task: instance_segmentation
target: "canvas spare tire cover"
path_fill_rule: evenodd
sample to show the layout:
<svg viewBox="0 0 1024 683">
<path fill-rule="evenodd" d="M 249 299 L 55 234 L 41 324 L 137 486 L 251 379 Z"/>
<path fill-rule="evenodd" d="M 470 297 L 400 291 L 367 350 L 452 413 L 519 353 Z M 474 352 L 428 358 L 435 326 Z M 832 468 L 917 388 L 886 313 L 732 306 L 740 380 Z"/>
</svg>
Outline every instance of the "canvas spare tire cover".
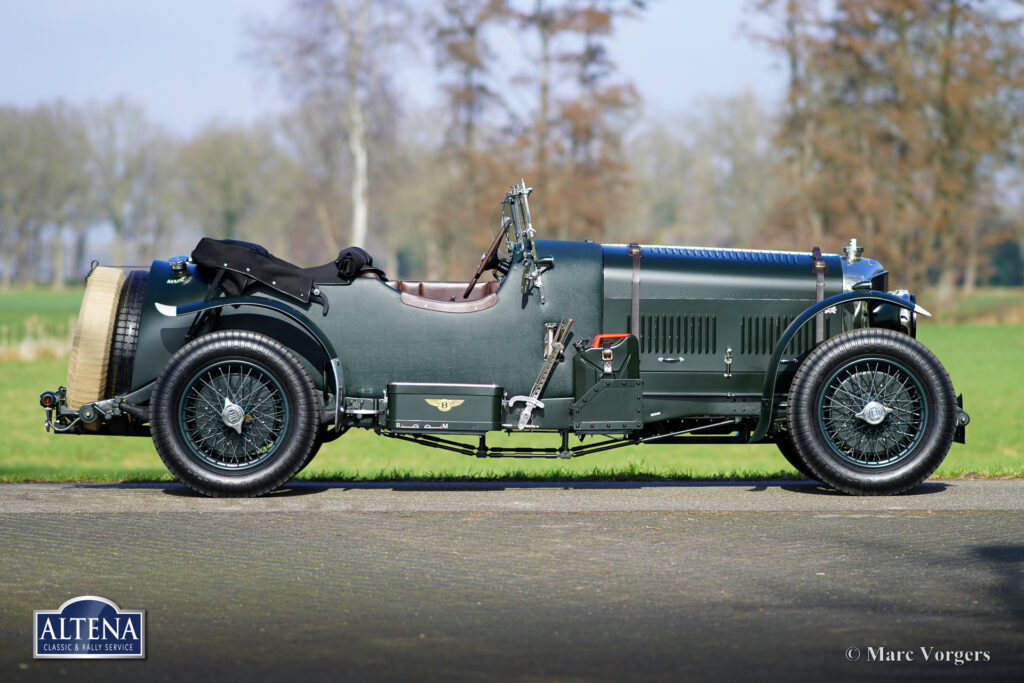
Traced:
<svg viewBox="0 0 1024 683">
<path fill-rule="evenodd" d="M 66 400 L 68 407 L 76 409 L 87 403 L 101 399 L 106 390 L 111 340 L 116 320 L 118 305 L 126 277 L 121 268 L 97 267 L 90 273 L 74 333 L 68 372 Z"/>
</svg>

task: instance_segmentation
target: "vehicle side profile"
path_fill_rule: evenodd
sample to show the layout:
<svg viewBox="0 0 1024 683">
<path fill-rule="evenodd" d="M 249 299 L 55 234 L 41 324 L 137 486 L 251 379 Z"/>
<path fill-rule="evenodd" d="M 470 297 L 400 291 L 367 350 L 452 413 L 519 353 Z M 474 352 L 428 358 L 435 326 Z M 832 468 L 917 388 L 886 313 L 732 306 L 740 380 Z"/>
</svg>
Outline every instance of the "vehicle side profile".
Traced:
<svg viewBox="0 0 1024 683">
<path fill-rule="evenodd" d="M 792 252 L 537 240 L 528 208 L 531 189 L 521 182 L 505 195 L 502 219 L 490 247 L 469 282 L 389 281 L 362 249 L 345 250 L 334 263 L 300 269 L 249 243 L 203 239 L 189 258 L 154 261 L 148 271 L 98 267 L 90 274 L 75 335 L 66 387 L 41 394 L 48 427 L 58 433 L 148 435 L 172 474 L 202 495 L 259 496 L 284 484 L 309 463 L 321 446 L 355 428 L 471 456 L 574 457 L 632 445 L 771 442 L 804 475 L 851 494 L 895 494 L 917 485 L 937 468 L 970 421 L 940 360 L 915 338 L 918 315 L 928 315 L 907 291 L 889 291 L 889 274 L 853 241 L 842 253 Z M 487 434 L 500 431 L 549 433 L 553 442 L 547 448 L 504 448 L 488 445 Z"/>
</svg>

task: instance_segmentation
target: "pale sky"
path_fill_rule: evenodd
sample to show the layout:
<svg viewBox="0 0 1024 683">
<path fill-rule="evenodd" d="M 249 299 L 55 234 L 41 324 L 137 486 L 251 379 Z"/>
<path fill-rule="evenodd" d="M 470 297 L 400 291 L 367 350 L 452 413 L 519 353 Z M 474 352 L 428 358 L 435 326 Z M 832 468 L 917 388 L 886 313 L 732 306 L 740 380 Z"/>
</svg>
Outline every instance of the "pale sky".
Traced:
<svg viewBox="0 0 1024 683">
<path fill-rule="evenodd" d="M 0 0 L 0 105 L 28 106 L 59 98 L 77 104 L 107 100 L 122 95 L 143 106 L 150 118 L 176 133 L 187 136 L 211 119 L 246 123 L 284 108 L 273 81 L 261 73 L 245 55 L 252 47 L 246 28 L 255 21 L 279 16 L 286 0 Z M 706 98 L 733 94 L 747 87 L 765 100 L 780 100 L 784 79 L 777 57 L 745 36 L 740 25 L 750 18 L 742 11 L 748 0 L 651 0 L 649 9 L 637 20 L 622 21 L 611 49 L 621 76 L 630 78 L 641 93 L 648 111 L 670 113 L 684 111 Z M 429 104 L 436 93 L 420 74 L 405 73 L 403 81 L 419 104 Z M 423 54 L 419 61 L 432 65 L 432 56 Z"/>
</svg>

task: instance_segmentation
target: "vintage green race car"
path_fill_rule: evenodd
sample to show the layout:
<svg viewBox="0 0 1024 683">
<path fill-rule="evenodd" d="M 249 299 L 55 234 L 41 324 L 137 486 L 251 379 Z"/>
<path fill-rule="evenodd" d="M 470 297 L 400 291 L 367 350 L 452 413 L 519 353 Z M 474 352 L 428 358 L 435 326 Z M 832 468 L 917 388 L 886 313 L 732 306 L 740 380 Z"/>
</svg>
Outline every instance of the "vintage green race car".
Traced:
<svg viewBox="0 0 1024 683">
<path fill-rule="evenodd" d="M 500 228 L 470 283 L 388 281 L 362 250 L 345 250 L 335 262 L 305 270 L 275 258 L 254 244 L 203 239 L 189 259 L 156 260 L 148 271 L 97 267 L 90 275 L 74 340 L 67 387 L 41 394 L 49 426 L 59 433 L 149 435 L 171 473 L 200 493 L 221 496 L 259 495 L 282 486 L 308 463 L 321 446 L 355 427 L 472 456 L 571 457 L 637 444 L 773 442 L 801 473 L 852 494 L 893 494 L 913 487 L 934 472 L 969 421 L 944 366 L 915 337 L 917 315 L 928 315 L 906 291 L 888 291 L 888 273 L 852 241 L 841 256 L 832 254 L 571 242 L 536 240 L 528 208 L 530 189 L 521 183 L 506 194 Z M 554 435 L 550 448 L 497 448 L 487 444 L 488 431 L 544 431 Z M 477 282 L 485 271 L 493 271 L 493 281 Z M 570 434 L 587 440 L 570 445 Z"/>
</svg>

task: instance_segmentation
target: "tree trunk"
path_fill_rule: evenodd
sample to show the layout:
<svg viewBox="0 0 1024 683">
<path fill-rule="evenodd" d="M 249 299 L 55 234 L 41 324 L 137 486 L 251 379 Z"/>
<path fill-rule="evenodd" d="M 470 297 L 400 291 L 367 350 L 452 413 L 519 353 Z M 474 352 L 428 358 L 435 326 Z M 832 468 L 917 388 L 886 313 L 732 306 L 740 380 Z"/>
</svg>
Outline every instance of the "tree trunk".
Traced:
<svg viewBox="0 0 1024 683">
<path fill-rule="evenodd" d="M 124 265 L 124 244 L 125 234 L 123 221 L 116 220 L 111 222 L 114 229 L 114 238 L 111 253 L 112 257 L 110 265 L 117 267 Z"/>
<path fill-rule="evenodd" d="M 17 239 L 15 245 L 15 256 L 13 265 L 15 270 L 14 277 L 15 281 L 23 285 L 26 285 L 26 273 L 31 273 L 29 266 L 29 257 L 28 252 L 31 227 L 31 220 L 25 220 L 18 223 L 19 227 L 17 234 Z"/>
<path fill-rule="evenodd" d="M 952 301 L 955 287 L 955 276 L 957 271 L 956 264 L 952 262 L 951 254 L 954 252 L 949 251 L 943 259 L 942 268 L 937 284 L 936 295 L 936 300 L 941 304 L 945 305 Z"/>
<path fill-rule="evenodd" d="M 0 272 L 0 289 L 5 290 L 5 291 L 10 289 L 12 280 L 13 260 L 10 253 L 6 249 L 3 250 L 2 263 L 2 272 Z"/>
<path fill-rule="evenodd" d="M 965 258 L 966 262 L 964 268 L 963 282 L 961 288 L 961 295 L 968 296 L 974 294 L 976 288 L 979 268 L 978 265 L 979 256 L 977 243 L 975 234 L 969 237 Z"/>
<path fill-rule="evenodd" d="M 317 220 L 324 246 L 329 254 L 338 254 L 340 250 L 338 243 L 333 232 L 329 213 L 324 203 L 320 198 L 315 201 L 315 211 Z"/>
<path fill-rule="evenodd" d="M 351 195 L 352 209 L 352 245 L 365 248 L 368 225 L 368 160 L 366 141 L 366 135 L 361 106 L 357 94 L 353 93 L 350 98 L 348 107 L 349 117 L 349 147 L 352 163 Z"/>
<path fill-rule="evenodd" d="M 58 222 L 55 226 L 54 242 L 53 247 L 53 272 L 52 287 L 53 291 L 63 291 L 65 283 L 64 256 L 65 253 L 63 239 L 63 226 Z"/>
<path fill-rule="evenodd" d="M 353 21 L 341 2 L 334 4 L 334 11 L 340 27 L 348 41 L 348 54 L 347 77 L 349 90 L 347 107 L 349 152 L 352 164 L 352 175 L 350 184 L 351 202 L 351 246 L 365 247 L 368 225 L 368 159 L 366 135 L 362 106 L 360 81 L 363 68 L 363 55 L 369 24 L 370 0 L 361 0 L 358 5 Z"/>
<path fill-rule="evenodd" d="M 535 133 L 536 137 L 535 159 L 536 163 L 536 187 L 548 196 L 554 196 L 550 186 L 548 145 L 549 146 L 550 91 L 551 51 L 551 29 L 544 17 L 543 0 L 537 0 L 535 8 L 539 37 L 541 46 L 539 88 L 539 107 Z M 537 227 L 543 234 L 547 234 L 550 221 L 546 216 L 550 213 L 546 210 L 541 212 Z M 552 203 L 545 201 L 545 207 Z"/>
<path fill-rule="evenodd" d="M 75 229 L 75 245 L 70 273 L 77 280 L 84 275 L 81 269 L 85 257 L 87 236 L 88 227 L 80 226 Z"/>
<path fill-rule="evenodd" d="M 437 240 L 432 239 L 427 241 L 426 248 L 426 260 L 427 258 L 425 278 L 428 281 L 441 280 L 444 271 L 443 258 Z M 431 234 L 437 234 L 440 232 L 436 230 Z"/>
</svg>

